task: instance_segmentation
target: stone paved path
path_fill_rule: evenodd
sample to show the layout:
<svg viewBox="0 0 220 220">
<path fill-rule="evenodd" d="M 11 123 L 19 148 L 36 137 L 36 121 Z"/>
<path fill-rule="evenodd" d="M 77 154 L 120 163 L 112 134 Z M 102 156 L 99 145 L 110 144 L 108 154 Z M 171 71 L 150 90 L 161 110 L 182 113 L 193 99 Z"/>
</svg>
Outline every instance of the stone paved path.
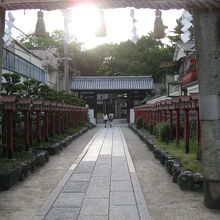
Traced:
<svg viewBox="0 0 220 220">
<path fill-rule="evenodd" d="M 150 219 L 145 201 L 143 195 L 125 140 L 120 127 L 115 127 L 111 128 L 104 128 L 100 129 L 87 145 L 79 157 L 66 173 L 61 181 L 49 197 L 38 214 L 35 216 L 34 220 L 89 220 L 146 220 Z"/>
</svg>

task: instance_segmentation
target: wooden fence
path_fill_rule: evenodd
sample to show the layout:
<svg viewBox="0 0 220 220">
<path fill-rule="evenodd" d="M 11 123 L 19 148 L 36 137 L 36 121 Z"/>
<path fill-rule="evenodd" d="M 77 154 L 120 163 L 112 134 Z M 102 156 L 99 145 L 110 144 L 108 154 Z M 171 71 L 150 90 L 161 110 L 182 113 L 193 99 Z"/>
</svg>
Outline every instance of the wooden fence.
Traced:
<svg viewBox="0 0 220 220">
<path fill-rule="evenodd" d="M 189 145 L 190 129 L 189 124 L 190 116 L 190 112 L 193 111 L 196 113 L 196 137 L 199 148 L 200 138 L 200 130 L 199 107 L 199 101 L 198 94 L 194 94 L 190 96 L 182 96 L 155 102 L 154 104 L 147 104 L 135 107 L 134 109 L 135 113 L 135 121 L 141 115 L 144 120 L 148 129 L 152 123 L 155 126 L 160 122 L 164 121 L 165 122 L 169 121 L 169 134 L 170 138 L 173 138 L 174 120 L 176 121 L 175 126 L 176 136 L 175 134 L 176 143 L 179 144 L 180 136 L 180 115 L 183 115 L 184 123 L 184 141 L 185 149 L 186 153 L 189 153 Z"/>
<path fill-rule="evenodd" d="M 54 137 L 56 134 L 60 134 L 64 133 L 65 129 L 72 128 L 77 128 L 83 121 L 87 121 L 87 115 L 88 109 L 85 107 L 66 104 L 48 101 L 38 100 L 33 100 L 30 98 L 17 100 L 16 96 L 0 96 L 0 108 L 2 115 L 5 119 L 6 123 L 5 122 L 6 141 L 8 157 L 12 158 L 14 147 L 13 135 L 15 128 L 15 117 L 14 113 L 20 113 L 23 121 L 23 126 L 24 132 L 23 137 L 23 142 L 25 146 L 26 151 L 28 151 L 30 144 L 30 120 L 34 121 L 34 128 L 31 130 L 34 130 L 34 136 L 37 142 L 41 142 L 42 140 L 47 141 L 50 137 Z"/>
</svg>

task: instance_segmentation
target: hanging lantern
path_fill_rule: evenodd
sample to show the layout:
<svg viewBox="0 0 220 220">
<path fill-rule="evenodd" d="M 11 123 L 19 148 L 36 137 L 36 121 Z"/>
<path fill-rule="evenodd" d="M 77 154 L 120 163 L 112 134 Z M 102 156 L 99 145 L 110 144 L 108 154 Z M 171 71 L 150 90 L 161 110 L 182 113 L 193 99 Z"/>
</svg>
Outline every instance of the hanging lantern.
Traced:
<svg viewBox="0 0 220 220">
<path fill-rule="evenodd" d="M 155 39 L 160 39 L 165 37 L 165 31 L 164 33 L 165 27 L 164 25 L 161 17 L 162 13 L 158 8 L 155 13 L 156 17 L 154 25 L 154 28 L 153 35 Z"/>
<path fill-rule="evenodd" d="M 38 11 L 38 18 L 35 31 L 35 35 L 38 37 L 44 37 L 48 36 L 48 32 L 47 34 L 45 24 L 43 18 L 44 15 L 42 11 Z"/>
<path fill-rule="evenodd" d="M 130 12 L 130 16 L 132 19 L 133 25 L 132 32 L 133 34 L 132 39 L 133 43 L 135 43 L 136 44 L 139 39 L 139 36 L 137 34 L 137 30 L 136 25 L 135 25 L 137 21 L 134 16 L 135 14 L 134 9 L 131 9 Z"/>
<path fill-rule="evenodd" d="M 107 34 L 105 22 L 104 17 L 104 13 L 101 9 L 100 12 L 100 23 L 98 28 L 95 34 L 96 37 L 105 37 Z"/>
</svg>

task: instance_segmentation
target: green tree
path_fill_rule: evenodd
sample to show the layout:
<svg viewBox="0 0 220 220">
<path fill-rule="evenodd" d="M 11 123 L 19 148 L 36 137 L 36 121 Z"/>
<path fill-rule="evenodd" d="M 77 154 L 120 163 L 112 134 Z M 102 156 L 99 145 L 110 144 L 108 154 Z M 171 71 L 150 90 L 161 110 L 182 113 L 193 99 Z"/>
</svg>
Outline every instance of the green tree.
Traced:
<svg viewBox="0 0 220 220">
<path fill-rule="evenodd" d="M 174 50 L 173 48 L 165 45 L 160 41 L 156 40 L 152 37 L 152 32 L 148 35 L 143 37 L 135 44 L 131 41 L 123 42 L 119 44 L 112 45 L 108 47 L 105 44 L 105 49 L 107 49 L 104 54 L 100 47 L 93 50 L 97 49 L 97 53 L 102 52 L 100 56 L 100 61 L 101 59 L 99 70 L 98 68 L 98 73 L 102 75 L 108 75 L 112 76 L 117 75 L 152 75 L 156 82 L 161 82 L 162 76 L 160 68 L 159 70 L 160 63 L 166 61 L 170 61 L 172 58 Z"/>
<path fill-rule="evenodd" d="M 20 76 L 17 74 L 5 73 L 2 75 L 5 81 L 3 82 L 2 83 L 3 94 L 4 93 L 7 95 L 16 95 L 20 96 L 21 95 L 21 91 L 22 91 L 24 87 L 23 84 L 20 83 Z"/>
</svg>

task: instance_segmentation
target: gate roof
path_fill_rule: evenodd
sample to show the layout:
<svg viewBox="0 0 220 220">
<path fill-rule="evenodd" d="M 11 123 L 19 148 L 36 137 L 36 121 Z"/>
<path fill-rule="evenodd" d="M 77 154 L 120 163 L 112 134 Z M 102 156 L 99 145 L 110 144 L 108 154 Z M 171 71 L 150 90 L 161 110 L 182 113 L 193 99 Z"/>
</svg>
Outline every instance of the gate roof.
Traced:
<svg viewBox="0 0 220 220">
<path fill-rule="evenodd" d="M 101 77 L 95 76 L 93 77 L 73 77 L 71 85 L 71 90 L 76 91 L 121 91 L 132 90 L 136 91 L 141 90 L 151 90 L 155 88 L 153 80 L 151 76 L 119 76 Z"/>
<path fill-rule="evenodd" d="M 53 10 L 71 7 L 75 6 L 81 3 L 93 3 L 102 8 L 115 8 L 126 7 L 145 8 L 149 8 L 172 9 L 176 9 L 187 8 L 185 9 L 194 8 L 220 8 L 220 2 L 217 0 L 0 0 L 0 7 L 1 7 L 7 10 L 26 9 L 36 9 L 49 10 Z"/>
</svg>

